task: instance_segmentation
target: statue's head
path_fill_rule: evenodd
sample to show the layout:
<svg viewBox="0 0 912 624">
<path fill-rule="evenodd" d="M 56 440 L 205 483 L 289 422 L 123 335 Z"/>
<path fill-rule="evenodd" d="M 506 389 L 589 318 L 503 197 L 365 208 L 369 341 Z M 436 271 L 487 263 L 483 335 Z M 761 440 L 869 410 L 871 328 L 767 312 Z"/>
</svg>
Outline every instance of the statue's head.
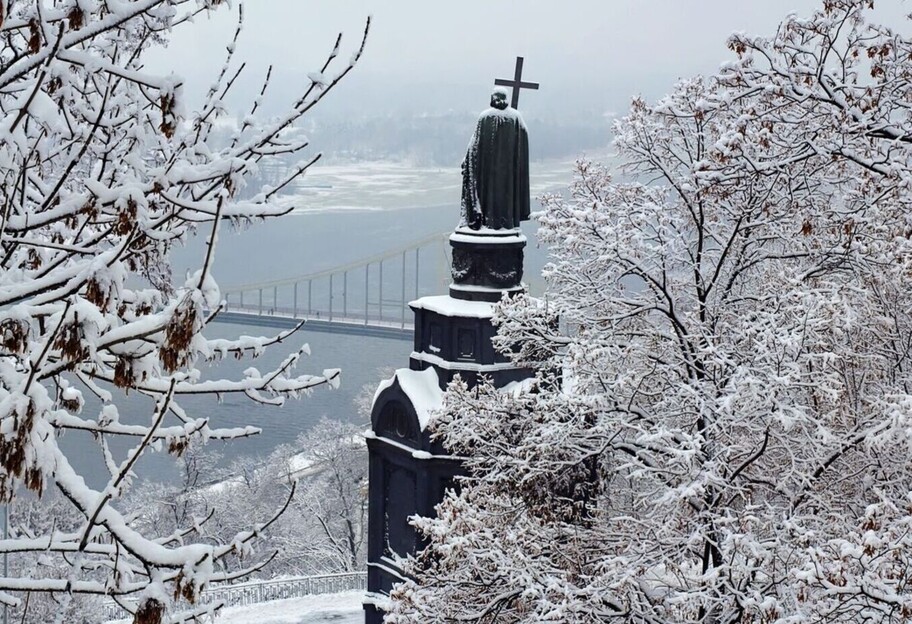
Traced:
<svg viewBox="0 0 912 624">
<path fill-rule="evenodd" d="M 497 109 L 502 110 L 506 109 L 509 105 L 507 98 L 507 90 L 501 87 L 496 87 L 492 93 L 491 98 L 490 106 Z"/>
</svg>

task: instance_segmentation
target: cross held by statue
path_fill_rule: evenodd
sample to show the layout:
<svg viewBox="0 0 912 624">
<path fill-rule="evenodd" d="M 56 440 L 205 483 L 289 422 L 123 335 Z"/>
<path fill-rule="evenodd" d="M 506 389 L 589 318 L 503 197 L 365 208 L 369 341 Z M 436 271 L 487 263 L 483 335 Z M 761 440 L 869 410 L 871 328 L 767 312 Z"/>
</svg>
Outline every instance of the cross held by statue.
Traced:
<svg viewBox="0 0 912 624">
<path fill-rule="evenodd" d="M 498 86 L 512 87 L 512 96 L 511 105 L 514 109 L 518 109 L 519 94 L 521 89 L 525 89 L 538 90 L 540 84 L 536 83 L 522 81 L 522 74 L 524 59 L 523 57 L 516 57 L 515 71 L 513 80 L 503 79 L 495 79 L 495 85 Z"/>
</svg>

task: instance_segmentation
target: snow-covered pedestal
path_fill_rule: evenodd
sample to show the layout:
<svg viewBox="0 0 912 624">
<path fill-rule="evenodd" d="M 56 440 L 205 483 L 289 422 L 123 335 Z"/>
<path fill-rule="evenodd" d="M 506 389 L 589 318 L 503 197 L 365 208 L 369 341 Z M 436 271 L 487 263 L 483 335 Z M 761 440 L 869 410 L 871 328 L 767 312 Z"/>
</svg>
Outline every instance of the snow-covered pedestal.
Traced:
<svg viewBox="0 0 912 624">
<path fill-rule="evenodd" d="M 524 290 L 521 280 L 523 273 L 523 250 L 526 244 L 526 238 L 519 229 L 503 230 L 494 230 L 483 228 L 476 230 L 460 227 L 450 237 L 450 244 L 452 248 L 452 275 L 453 281 L 450 287 L 450 296 L 459 299 L 485 301 L 498 301 L 504 292 L 515 293 Z"/>
<path fill-rule="evenodd" d="M 365 602 L 368 623 L 381 622 L 382 616 L 376 606 L 389 592 L 393 584 L 403 579 L 402 572 L 396 564 L 396 558 L 417 552 L 423 546 L 407 519 L 414 514 L 426 516 L 434 514 L 434 505 L 441 500 L 445 489 L 453 486 L 453 477 L 462 472 L 458 459 L 447 455 L 440 443 L 431 441 L 427 427 L 431 414 L 440 407 L 443 393 L 434 369 L 419 371 L 404 368 L 396 371 L 392 378 L 381 383 L 375 395 L 371 421 L 372 429 L 367 434 L 369 461 L 368 598 Z"/>
<path fill-rule="evenodd" d="M 462 471 L 460 459 L 449 455 L 439 441 L 431 441 L 428 426 L 435 411 L 441 407 L 444 389 L 457 374 L 471 386 L 484 375 L 499 387 L 530 377 L 529 371 L 516 368 L 493 347 L 492 340 L 496 332 L 492 320 L 495 303 L 505 296 L 524 291 L 522 279 L 523 250 L 527 240 L 519 230 L 472 230 L 459 227 L 449 239 L 453 250 L 452 284 L 447 295 L 425 297 L 409 303 L 415 315 L 414 349 L 407 368 L 402 368 L 378 387 L 372 406 L 371 431 L 367 434 L 370 460 L 368 574 L 368 593 L 364 604 L 367 624 L 382 623 L 382 605 L 392 586 L 404 577 L 395 559 L 418 552 L 424 545 L 407 519 L 414 515 L 429 516 Z"/>
<path fill-rule="evenodd" d="M 410 368 L 414 370 L 434 369 L 443 389 L 457 374 L 470 386 L 475 386 L 480 376 L 491 378 L 497 387 L 529 377 L 529 371 L 516 368 L 500 353 L 495 350 L 492 341 L 497 331 L 491 322 L 494 304 L 486 301 L 470 301 L 447 296 L 430 296 L 411 302 L 410 306 L 415 314 L 414 349 L 410 358 Z"/>
</svg>

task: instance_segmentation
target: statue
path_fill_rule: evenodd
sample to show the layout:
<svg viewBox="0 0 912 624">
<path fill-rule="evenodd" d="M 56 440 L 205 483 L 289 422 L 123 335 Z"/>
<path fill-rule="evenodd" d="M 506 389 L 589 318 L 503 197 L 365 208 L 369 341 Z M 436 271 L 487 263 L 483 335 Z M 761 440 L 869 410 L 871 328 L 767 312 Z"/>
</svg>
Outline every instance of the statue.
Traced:
<svg viewBox="0 0 912 624">
<path fill-rule="evenodd" d="M 463 182 L 462 195 L 462 223 L 475 231 L 483 227 L 491 229 L 518 229 L 521 221 L 529 219 L 530 206 L 528 140 L 525 125 L 520 114 L 508 104 L 506 89 L 496 88 L 491 96 L 491 107 L 481 114 L 462 165 Z"/>
</svg>

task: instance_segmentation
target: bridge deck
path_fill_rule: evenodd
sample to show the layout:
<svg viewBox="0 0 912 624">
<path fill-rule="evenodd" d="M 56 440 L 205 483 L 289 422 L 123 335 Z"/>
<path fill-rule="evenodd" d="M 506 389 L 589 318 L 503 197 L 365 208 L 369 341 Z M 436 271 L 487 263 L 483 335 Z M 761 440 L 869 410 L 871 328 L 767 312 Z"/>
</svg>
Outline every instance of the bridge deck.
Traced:
<svg viewBox="0 0 912 624">
<path fill-rule="evenodd" d="M 349 334 L 411 341 L 413 332 L 412 313 L 408 306 L 409 301 L 447 288 L 449 272 L 448 240 L 450 233 L 445 231 L 412 243 L 405 247 L 311 274 L 231 287 L 222 290 L 228 309 L 217 317 L 216 321 L 277 328 L 292 328 L 306 318 L 305 330 L 342 334 Z M 443 253 L 435 254 L 420 252 L 439 245 Z"/>
</svg>

